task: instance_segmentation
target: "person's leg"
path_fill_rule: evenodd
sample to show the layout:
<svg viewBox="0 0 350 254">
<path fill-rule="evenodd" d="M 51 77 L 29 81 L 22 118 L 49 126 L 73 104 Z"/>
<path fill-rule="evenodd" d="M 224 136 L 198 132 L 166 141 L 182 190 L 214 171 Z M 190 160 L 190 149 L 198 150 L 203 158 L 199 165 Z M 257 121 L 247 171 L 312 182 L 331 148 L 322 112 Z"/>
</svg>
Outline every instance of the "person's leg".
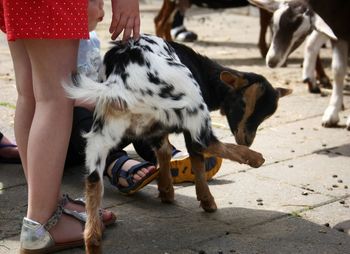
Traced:
<svg viewBox="0 0 350 254">
<path fill-rule="evenodd" d="M 33 77 L 33 86 L 35 101 L 35 110 L 29 134 L 27 152 L 27 168 L 29 204 L 28 205 L 28 217 L 42 223 L 47 220 L 55 209 L 57 204 L 65 158 L 67 150 L 69 137 L 71 132 L 73 102 L 66 97 L 62 84 L 68 81 L 72 72 L 76 69 L 76 62 L 78 46 L 78 40 L 24 40 L 24 44 L 28 53 L 31 62 Z M 42 156 L 43 149 L 45 149 L 45 156 Z"/>
<path fill-rule="evenodd" d="M 16 83 L 18 95 L 16 107 L 14 128 L 15 132 L 16 141 L 18 145 L 18 149 L 20 154 L 25 175 L 27 176 L 27 148 L 29 132 L 33 117 L 34 113 L 35 105 L 35 101 L 33 91 L 32 75 L 31 66 L 30 60 L 27 52 L 25 48 L 22 40 L 18 40 L 14 41 L 11 41 L 8 43 L 13 61 Z"/>
<path fill-rule="evenodd" d="M 59 198 L 60 188 L 64 162 L 67 150 L 69 137 L 71 131 L 72 113 L 72 101 L 66 98 L 65 93 L 62 86 L 62 82 L 68 80 L 72 71 L 76 70 L 76 62 L 78 46 L 78 40 L 23 40 L 24 48 L 30 60 L 31 66 L 33 86 L 33 95 L 35 99 L 35 108 L 32 120 L 30 125 L 30 117 L 22 119 L 24 107 L 28 107 L 29 112 L 33 112 L 32 100 L 26 99 L 20 102 L 20 108 L 16 117 L 17 131 L 17 135 L 23 135 L 19 142 L 20 150 L 25 156 L 28 187 L 28 206 L 27 217 L 42 224 L 48 220 L 56 209 Z M 82 228 L 80 223 L 72 218 L 67 216 L 62 216 L 57 225 L 50 231 L 56 242 L 63 242 L 77 239 L 81 239 Z M 27 89 L 26 84 L 19 84 L 19 90 Z M 21 66 L 16 57 L 14 60 L 14 66 Z M 29 130 L 29 134 L 26 134 L 22 129 Z M 28 143 L 25 142 L 27 136 Z M 42 155 L 45 150 L 45 156 Z"/>
<path fill-rule="evenodd" d="M 178 5 L 178 10 L 176 11 L 172 25 L 172 28 L 170 32 L 174 40 L 176 40 L 186 42 L 191 42 L 197 40 L 198 36 L 195 32 L 187 30 L 184 24 L 185 13 L 190 7 L 191 6 L 190 1 L 186 0 L 181 0 Z"/>
</svg>

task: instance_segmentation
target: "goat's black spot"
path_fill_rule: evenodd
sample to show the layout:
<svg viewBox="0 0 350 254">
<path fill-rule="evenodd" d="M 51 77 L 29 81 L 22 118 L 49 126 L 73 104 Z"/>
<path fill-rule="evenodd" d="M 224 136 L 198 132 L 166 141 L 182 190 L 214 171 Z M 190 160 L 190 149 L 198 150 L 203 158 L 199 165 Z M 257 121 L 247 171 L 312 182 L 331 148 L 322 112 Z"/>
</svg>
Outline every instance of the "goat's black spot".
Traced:
<svg viewBox="0 0 350 254">
<path fill-rule="evenodd" d="M 163 86 L 160 90 L 160 93 L 158 95 L 163 98 L 167 98 L 171 97 L 171 93 L 174 89 L 175 88 L 171 85 L 165 85 L 167 86 Z"/>
<path fill-rule="evenodd" d="M 204 104 L 200 104 L 199 109 L 204 110 Z"/>
<path fill-rule="evenodd" d="M 183 64 L 176 62 L 173 60 L 167 60 L 167 64 L 170 66 L 179 66 L 183 67 Z"/>
<path fill-rule="evenodd" d="M 91 183 L 96 183 L 100 181 L 100 177 L 97 171 L 98 170 L 94 170 L 87 178 L 88 182 Z"/>
<path fill-rule="evenodd" d="M 157 44 L 157 42 L 153 40 L 146 36 L 143 36 L 142 39 L 151 44 L 155 44 L 153 45 Z"/>
<path fill-rule="evenodd" d="M 145 66 L 145 59 L 141 49 L 136 47 L 130 48 L 130 46 L 128 45 L 116 44 L 116 46 L 111 49 L 105 54 L 104 61 L 103 60 L 105 67 L 106 65 L 106 77 L 108 77 L 113 71 L 118 74 L 123 73 L 125 72 L 125 68 L 131 63 L 135 63 L 141 66 Z"/>
<path fill-rule="evenodd" d="M 165 51 L 166 51 L 168 55 L 171 55 L 173 53 L 168 49 L 170 48 L 166 45 L 163 46 L 163 47 Z"/>
<path fill-rule="evenodd" d="M 148 89 L 147 88 L 147 93 L 149 96 L 153 96 L 154 92 L 152 90 Z"/>
<path fill-rule="evenodd" d="M 186 110 L 189 116 L 194 116 L 198 114 L 198 109 L 196 108 L 190 109 L 192 108 L 186 108 Z"/>
<path fill-rule="evenodd" d="M 175 87 L 169 84 L 168 84 L 164 86 L 160 89 L 159 97 L 164 98 L 170 98 L 177 101 L 182 99 L 182 97 L 186 94 L 182 93 L 173 94 L 174 88 Z"/>
<path fill-rule="evenodd" d="M 153 53 L 153 51 L 150 46 L 146 45 L 141 45 L 140 47 L 145 51 L 147 51 Z"/>
<path fill-rule="evenodd" d="M 157 109 L 158 111 L 158 107 L 154 106 L 152 106 L 152 109 L 156 111 Z"/>
<path fill-rule="evenodd" d="M 124 83 L 126 83 L 127 78 L 131 75 L 128 74 L 130 73 L 124 72 L 120 74 L 120 76 Z"/>
<path fill-rule="evenodd" d="M 177 116 L 180 121 L 182 122 L 183 120 L 183 116 L 181 110 L 182 109 L 173 109 L 173 110 Z"/>
<path fill-rule="evenodd" d="M 149 82 L 153 83 L 154 84 L 158 85 L 162 82 L 161 81 L 158 76 L 157 76 L 150 72 L 147 72 L 147 74 Z"/>
</svg>

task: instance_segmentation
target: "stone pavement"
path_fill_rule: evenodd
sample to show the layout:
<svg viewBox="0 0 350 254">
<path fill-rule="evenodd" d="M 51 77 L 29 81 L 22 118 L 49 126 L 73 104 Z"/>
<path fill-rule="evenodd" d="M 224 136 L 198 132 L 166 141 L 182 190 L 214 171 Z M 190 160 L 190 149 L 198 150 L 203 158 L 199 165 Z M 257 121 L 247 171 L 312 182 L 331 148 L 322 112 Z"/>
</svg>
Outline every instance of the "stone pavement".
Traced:
<svg viewBox="0 0 350 254">
<path fill-rule="evenodd" d="M 200 33 L 200 41 L 189 45 L 221 63 L 234 68 L 262 73 L 274 84 L 294 88 L 294 94 L 280 100 L 278 112 L 261 126 L 252 148 L 263 153 L 266 161 L 262 167 L 255 169 L 225 160 L 222 167 L 210 184 L 210 189 L 218 204 L 218 212 L 210 214 L 203 212 L 195 196 L 194 186 L 190 184 L 176 185 L 176 202 L 171 205 L 162 204 L 157 197 L 156 183 L 152 183 L 133 196 L 123 196 L 106 181 L 105 185 L 104 206 L 119 214 L 117 224 L 106 230 L 103 244 L 105 253 L 189 253 L 292 254 L 297 253 L 318 254 L 322 253 L 341 254 L 350 253 L 350 133 L 343 128 L 347 117 L 350 113 L 350 97 L 347 91 L 345 98 L 345 109 L 341 114 L 340 127 L 330 129 L 322 128 L 320 124 L 322 113 L 328 103 L 329 96 L 309 95 L 300 80 L 302 50 L 297 50 L 287 68 L 272 70 L 266 68 L 255 45 L 258 32 L 257 17 L 237 15 L 231 10 L 216 12 L 194 8 L 186 24 Z M 0 253 L 18 253 L 21 220 L 26 210 L 26 183 L 20 166 L 0 164 Z M 0 36 L 0 130 L 13 137 L 13 116 L 16 97 L 11 62 L 4 40 Z M 75 197 L 81 196 L 83 192 L 83 168 L 68 168 L 65 172 L 62 187 L 64 191 Z M 159 1 L 150 1 L 141 5 L 143 31 L 153 33 L 152 19 L 159 6 Z M 215 111 L 212 116 L 217 136 L 223 141 L 234 142 L 224 118 Z M 107 49 L 108 35 L 105 31 L 108 26 L 108 16 L 97 31 L 104 38 L 103 49 Z M 172 142 L 179 148 L 184 148 L 182 136 L 172 136 Z M 82 247 L 61 253 L 84 253 Z M 329 62 L 330 51 L 326 49 L 324 53 L 326 66 Z"/>
</svg>

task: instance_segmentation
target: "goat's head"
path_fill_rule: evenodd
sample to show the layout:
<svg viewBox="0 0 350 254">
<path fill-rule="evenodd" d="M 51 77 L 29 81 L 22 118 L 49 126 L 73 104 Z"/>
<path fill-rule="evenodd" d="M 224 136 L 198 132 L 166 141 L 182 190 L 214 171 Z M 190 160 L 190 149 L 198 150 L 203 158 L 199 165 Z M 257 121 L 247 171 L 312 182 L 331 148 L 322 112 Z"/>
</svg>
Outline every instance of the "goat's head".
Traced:
<svg viewBox="0 0 350 254">
<path fill-rule="evenodd" d="M 284 96 L 290 94 L 293 90 L 281 88 L 273 88 L 272 86 L 263 76 L 252 73 L 247 73 L 239 72 L 228 69 L 220 73 L 220 80 L 229 88 L 221 105 L 221 114 L 226 115 L 231 131 L 235 137 L 237 144 L 250 146 L 254 140 L 258 126 L 275 112 L 277 108 L 279 98 Z"/>
<path fill-rule="evenodd" d="M 327 35 L 332 39 L 336 39 L 336 37 L 331 29 L 318 14 L 315 13 L 308 5 L 306 1 L 298 0 L 285 1 L 285 2 L 273 0 L 248 0 L 253 4 L 259 7 L 274 13 L 273 16 L 272 25 L 273 35 L 270 47 L 266 57 L 266 63 L 269 67 L 273 68 L 281 66 L 286 60 L 289 54 L 293 52 L 304 40 L 311 31 L 315 29 Z"/>
</svg>

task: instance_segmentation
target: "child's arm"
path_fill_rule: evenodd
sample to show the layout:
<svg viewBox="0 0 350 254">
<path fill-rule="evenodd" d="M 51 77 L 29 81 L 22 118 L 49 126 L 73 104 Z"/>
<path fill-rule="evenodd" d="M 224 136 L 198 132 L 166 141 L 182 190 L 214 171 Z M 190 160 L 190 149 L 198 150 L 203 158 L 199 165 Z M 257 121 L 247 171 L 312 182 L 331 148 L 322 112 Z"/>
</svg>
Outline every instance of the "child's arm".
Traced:
<svg viewBox="0 0 350 254">
<path fill-rule="evenodd" d="M 112 35 L 110 39 L 115 40 L 124 29 L 122 41 L 125 41 L 129 39 L 132 33 L 134 39 L 138 39 L 140 31 L 140 21 L 139 4 L 138 0 L 112 0 L 112 20 L 109 31 Z"/>
</svg>

